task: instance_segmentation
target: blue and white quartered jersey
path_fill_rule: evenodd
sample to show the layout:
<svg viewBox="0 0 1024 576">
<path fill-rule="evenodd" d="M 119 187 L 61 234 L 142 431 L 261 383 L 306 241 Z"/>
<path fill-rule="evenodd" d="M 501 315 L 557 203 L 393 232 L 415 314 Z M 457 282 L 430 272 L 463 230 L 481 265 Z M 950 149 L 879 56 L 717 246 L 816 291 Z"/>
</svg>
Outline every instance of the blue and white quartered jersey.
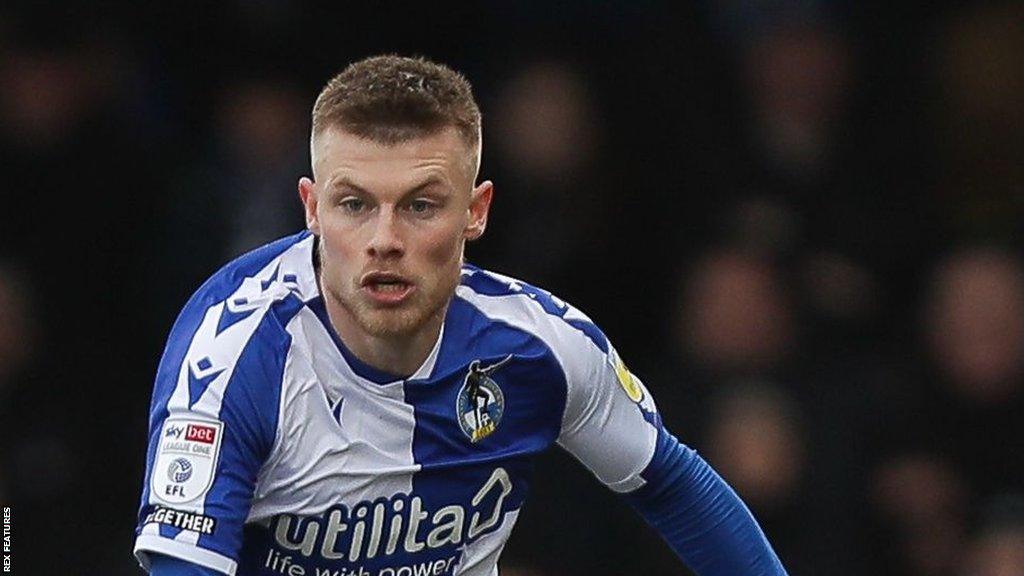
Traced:
<svg viewBox="0 0 1024 576">
<path fill-rule="evenodd" d="M 388 377 L 361 363 L 341 344 L 328 321 L 313 268 L 314 237 L 305 232 L 267 245 L 227 265 L 197 291 L 176 321 L 158 371 L 151 410 L 146 474 L 134 551 L 145 567 L 151 553 L 165 554 L 229 574 L 337 576 L 492 575 L 525 498 L 534 457 L 556 442 L 573 454 L 613 491 L 630 493 L 645 484 L 641 474 L 654 456 L 660 424 L 651 396 L 627 370 L 606 338 L 582 313 L 540 289 L 478 268 L 465 266 L 437 343 L 423 365 L 409 378 Z"/>
</svg>

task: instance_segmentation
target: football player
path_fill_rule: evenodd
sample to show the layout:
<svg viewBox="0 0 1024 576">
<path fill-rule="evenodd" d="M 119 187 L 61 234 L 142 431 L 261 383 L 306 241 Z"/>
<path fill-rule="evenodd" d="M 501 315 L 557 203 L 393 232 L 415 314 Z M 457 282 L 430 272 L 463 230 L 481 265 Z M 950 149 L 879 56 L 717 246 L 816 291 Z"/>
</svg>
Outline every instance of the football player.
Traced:
<svg viewBox="0 0 1024 576">
<path fill-rule="evenodd" d="M 605 335 L 580 311 L 540 288 L 465 263 L 464 246 L 484 233 L 493 194 L 492 182 L 477 180 L 481 153 L 481 119 L 467 80 L 449 68 L 426 60 L 382 55 L 354 63 L 326 84 L 312 112 L 312 177 L 297 182 L 308 230 L 269 244 L 226 265 L 196 292 L 177 319 L 158 370 L 151 410 L 147 464 L 135 544 L 136 557 L 156 576 L 206 575 L 497 575 L 497 561 L 525 499 L 534 457 L 556 443 L 571 453 L 610 489 L 623 495 L 695 572 L 703 576 L 786 574 L 749 510 L 703 459 L 664 429 L 649 391 L 626 367 Z"/>
</svg>

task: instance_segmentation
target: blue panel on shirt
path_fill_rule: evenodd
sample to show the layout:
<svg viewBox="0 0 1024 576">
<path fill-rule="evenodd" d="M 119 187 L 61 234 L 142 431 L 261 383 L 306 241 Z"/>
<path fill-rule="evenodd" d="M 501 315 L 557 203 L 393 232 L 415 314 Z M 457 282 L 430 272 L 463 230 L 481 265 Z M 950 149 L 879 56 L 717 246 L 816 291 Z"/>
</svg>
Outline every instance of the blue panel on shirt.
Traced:
<svg viewBox="0 0 1024 576">
<path fill-rule="evenodd" d="M 305 305 L 294 293 L 275 303 L 264 317 L 239 358 L 225 390 L 220 417 L 225 423 L 223 442 L 216 479 L 205 499 L 205 510 L 213 509 L 218 522 L 224 529 L 212 535 L 199 535 L 199 545 L 233 558 L 241 548 L 241 530 L 227 530 L 229 526 L 240 527 L 245 521 L 252 495 L 252 486 L 248 485 L 247 478 L 255 479 L 260 467 L 271 452 L 277 430 L 282 378 L 291 338 L 285 329 L 288 323 Z M 225 534 L 234 534 L 238 539 L 226 539 Z"/>
<path fill-rule="evenodd" d="M 140 506 L 139 517 L 140 521 L 149 513 L 150 481 L 157 448 L 159 443 L 156 439 L 162 423 L 168 416 L 167 404 L 176 385 L 180 368 L 193 337 L 210 307 L 226 299 L 240 286 L 246 277 L 254 275 L 271 261 L 293 246 L 309 236 L 308 230 L 273 242 L 229 263 L 203 284 L 189 300 L 173 326 L 156 375 L 149 421 L 149 446 L 146 459 L 147 463 Z"/>
<path fill-rule="evenodd" d="M 557 437 L 565 405 L 566 385 L 562 369 L 548 347 L 535 336 L 488 318 L 461 298 L 452 299 L 446 320 L 444 341 L 432 377 L 426 381 L 408 381 L 405 385 L 405 400 L 414 407 L 416 423 L 413 440 L 413 458 L 423 469 L 413 477 L 413 493 L 421 497 L 427 509 L 436 510 L 455 503 L 479 512 L 481 520 L 489 519 L 501 498 L 500 514 L 496 524 L 469 538 L 473 540 L 500 527 L 505 513 L 520 508 L 527 492 L 533 456 L 549 447 Z M 493 433 L 473 443 L 459 424 L 458 397 L 465 384 L 469 365 L 477 359 L 482 367 L 493 366 L 511 355 L 512 359 L 488 376 L 501 391 L 504 402 L 501 419 Z M 482 500 L 475 505 L 470 502 L 492 477 L 499 478 L 498 468 L 504 469 L 512 489 L 506 494 L 500 481 L 481 494 Z M 444 559 L 453 555 L 452 547 L 436 550 L 431 558 Z"/>
<path fill-rule="evenodd" d="M 467 264 L 462 268 L 473 273 L 463 275 L 461 283 L 479 294 L 487 296 L 505 296 L 519 294 L 523 294 L 537 302 L 545 312 L 553 316 L 564 319 L 570 308 L 547 291 L 523 282 L 516 281 L 515 288 L 507 282 L 500 279 L 473 265 Z M 598 327 L 591 322 L 578 318 L 564 320 L 569 324 L 582 332 L 604 353 L 608 353 L 608 339 Z"/>
</svg>

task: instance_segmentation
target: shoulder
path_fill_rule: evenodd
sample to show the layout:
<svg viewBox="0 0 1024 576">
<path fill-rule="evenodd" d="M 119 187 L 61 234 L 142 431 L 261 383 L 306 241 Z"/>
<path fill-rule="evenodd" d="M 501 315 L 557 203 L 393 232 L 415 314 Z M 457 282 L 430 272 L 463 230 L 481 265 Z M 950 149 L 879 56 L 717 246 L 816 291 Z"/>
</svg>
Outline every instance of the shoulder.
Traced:
<svg viewBox="0 0 1024 576">
<path fill-rule="evenodd" d="M 222 302 L 227 302 L 234 308 L 250 307 L 255 304 L 281 299 L 289 292 L 295 292 L 307 298 L 315 296 L 316 288 L 311 261 L 313 238 L 306 230 L 297 234 L 283 238 L 260 247 L 233 260 L 222 267 L 199 287 L 183 308 L 179 321 Z"/>
<path fill-rule="evenodd" d="M 260 311 L 273 313 L 276 306 L 293 294 L 304 302 L 318 294 L 312 268 L 313 236 L 306 231 L 272 242 L 239 257 L 225 265 L 201 285 L 185 305 L 171 333 L 171 339 L 195 337 L 195 328 L 209 321 L 209 315 L 216 313 L 216 324 L 212 327 L 216 335 L 224 333 L 241 321 Z"/>
<path fill-rule="evenodd" d="M 470 304 L 491 322 L 507 325 L 534 335 L 542 340 L 557 353 L 576 354 L 583 352 L 593 352 L 608 355 L 610 346 L 605 335 L 588 316 L 575 307 L 548 291 L 517 279 L 467 264 L 463 266 L 461 280 L 455 295 Z"/>
<path fill-rule="evenodd" d="M 274 373 L 267 368 L 283 363 L 289 349 L 289 338 L 285 326 L 317 292 L 312 263 L 313 238 L 307 231 L 271 243 L 242 256 L 224 266 L 199 288 L 184 307 L 170 334 L 158 374 L 158 387 L 165 386 L 167 395 L 184 398 L 187 388 L 190 407 L 198 402 L 206 389 L 223 388 L 236 372 L 247 371 L 255 374 Z"/>
</svg>

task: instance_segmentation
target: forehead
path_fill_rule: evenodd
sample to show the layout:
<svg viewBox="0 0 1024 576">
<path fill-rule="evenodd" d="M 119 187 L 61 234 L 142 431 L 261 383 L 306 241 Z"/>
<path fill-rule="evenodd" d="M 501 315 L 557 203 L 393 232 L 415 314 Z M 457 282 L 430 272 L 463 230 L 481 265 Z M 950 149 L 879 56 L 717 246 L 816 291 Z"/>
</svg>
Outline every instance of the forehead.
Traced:
<svg viewBox="0 0 1024 576">
<path fill-rule="evenodd" d="M 329 127 L 313 139 L 312 152 L 314 180 L 327 184 L 342 177 L 351 180 L 370 182 L 392 182 L 399 184 L 404 181 L 416 181 L 428 176 L 440 177 L 453 186 L 460 186 L 466 178 L 473 179 L 467 173 L 472 163 L 472 153 L 460 137 L 455 128 L 446 128 L 435 133 L 393 144 L 387 144 L 368 139 L 334 127 Z"/>
</svg>

